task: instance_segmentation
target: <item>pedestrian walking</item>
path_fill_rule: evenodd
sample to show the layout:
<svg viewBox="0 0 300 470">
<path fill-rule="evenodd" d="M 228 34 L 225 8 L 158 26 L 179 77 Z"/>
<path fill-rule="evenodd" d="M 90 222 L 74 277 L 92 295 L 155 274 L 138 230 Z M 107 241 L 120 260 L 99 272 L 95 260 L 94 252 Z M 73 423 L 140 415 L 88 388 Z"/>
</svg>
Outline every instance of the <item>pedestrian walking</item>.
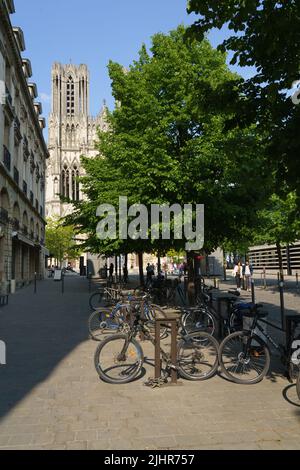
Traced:
<svg viewBox="0 0 300 470">
<path fill-rule="evenodd" d="M 253 268 L 250 264 L 249 261 L 246 261 L 246 263 L 243 267 L 243 275 L 245 278 L 245 290 L 250 291 L 251 291 L 251 280 L 253 273 Z"/>
<path fill-rule="evenodd" d="M 233 276 L 235 277 L 237 289 L 240 293 L 241 290 L 241 286 L 242 272 L 242 265 L 240 261 L 235 265 L 233 272 Z"/>
<path fill-rule="evenodd" d="M 128 269 L 126 263 L 123 267 L 123 281 L 126 285 L 128 282 Z"/>
<path fill-rule="evenodd" d="M 146 270 L 147 274 L 147 285 L 148 287 L 152 286 L 152 278 L 154 275 L 154 271 L 153 266 L 149 265 L 151 264 L 149 263 L 148 262 Z"/>
<path fill-rule="evenodd" d="M 112 282 L 113 282 L 114 265 L 113 263 L 112 263 L 111 262 L 109 269 L 109 281 Z"/>
</svg>

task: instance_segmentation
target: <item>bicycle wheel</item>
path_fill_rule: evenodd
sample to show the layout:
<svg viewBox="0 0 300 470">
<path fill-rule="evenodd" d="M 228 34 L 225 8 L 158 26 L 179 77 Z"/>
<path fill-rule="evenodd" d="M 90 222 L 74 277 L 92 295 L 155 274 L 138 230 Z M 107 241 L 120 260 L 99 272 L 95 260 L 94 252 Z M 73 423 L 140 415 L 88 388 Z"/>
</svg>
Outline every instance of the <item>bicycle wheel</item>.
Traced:
<svg viewBox="0 0 300 470">
<path fill-rule="evenodd" d="M 217 321 L 215 317 L 214 317 L 212 313 L 205 309 L 201 309 L 197 310 L 193 310 L 186 314 L 183 318 L 182 323 L 185 330 L 188 335 L 193 331 L 199 330 L 204 331 L 212 335 L 216 334 L 217 328 Z"/>
<path fill-rule="evenodd" d="M 132 381 L 139 373 L 143 365 L 144 359 L 142 348 L 135 339 L 131 339 L 128 343 L 128 335 L 116 334 L 105 339 L 98 345 L 94 357 L 94 364 L 100 378 L 106 382 L 113 384 L 123 384 Z"/>
<path fill-rule="evenodd" d="M 102 341 L 104 337 L 119 332 L 122 327 L 122 323 L 121 318 L 116 314 L 113 318 L 111 311 L 107 309 L 100 309 L 102 310 L 97 310 L 92 313 L 88 320 L 88 329 L 91 339 L 98 341 Z"/>
<path fill-rule="evenodd" d="M 264 378 L 268 371 L 270 366 L 270 353 L 268 348 L 262 339 L 255 335 L 250 339 L 249 334 L 250 333 L 243 331 L 233 333 L 224 339 L 219 348 L 219 361 L 222 371 L 228 379 L 239 384 L 254 384 L 259 382 Z"/>
<path fill-rule="evenodd" d="M 90 307 L 92 310 L 96 310 L 100 308 L 101 306 L 102 301 L 104 293 L 103 291 L 93 293 L 90 297 L 89 302 Z"/>
<path fill-rule="evenodd" d="M 300 369 L 299 371 L 296 384 L 296 389 L 299 401 L 300 399 Z"/>
<path fill-rule="evenodd" d="M 211 377 L 215 374 L 218 368 L 218 349 L 219 345 L 216 339 L 212 336 L 205 332 L 200 332 L 198 331 L 186 336 L 179 342 L 178 347 L 177 365 L 179 373 L 182 377 L 191 380 L 197 381 L 209 379 Z"/>
</svg>

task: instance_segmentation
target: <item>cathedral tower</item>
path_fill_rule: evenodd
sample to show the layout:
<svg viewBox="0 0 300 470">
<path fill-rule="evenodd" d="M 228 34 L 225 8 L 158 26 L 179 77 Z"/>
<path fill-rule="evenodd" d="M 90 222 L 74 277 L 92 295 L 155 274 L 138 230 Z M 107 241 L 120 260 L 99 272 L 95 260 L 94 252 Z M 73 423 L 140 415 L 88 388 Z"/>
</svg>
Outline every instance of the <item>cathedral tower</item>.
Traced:
<svg viewBox="0 0 300 470">
<path fill-rule="evenodd" d="M 72 205 L 64 204 L 60 202 L 60 195 L 67 197 L 74 201 L 82 199 L 81 189 L 77 179 L 83 173 L 80 162 L 81 155 L 92 156 L 96 154 L 95 143 L 97 128 L 105 129 L 105 117 L 106 109 L 105 104 L 96 119 L 89 116 L 89 72 L 86 65 L 63 65 L 59 63 L 54 63 L 52 69 L 52 109 L 49 118 L 49 140 L 48 145 L 50 156 L 47 168 L 46 211 L 46 217 L 59 216 L 64 216 L 72 210 Z"/>
</svg>

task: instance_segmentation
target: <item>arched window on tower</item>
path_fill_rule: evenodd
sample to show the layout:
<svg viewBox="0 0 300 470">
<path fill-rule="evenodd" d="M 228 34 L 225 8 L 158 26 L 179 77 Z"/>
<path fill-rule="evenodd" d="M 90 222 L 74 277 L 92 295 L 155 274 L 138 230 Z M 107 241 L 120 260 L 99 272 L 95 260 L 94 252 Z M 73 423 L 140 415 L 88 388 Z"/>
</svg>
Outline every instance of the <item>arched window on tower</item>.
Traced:
<svg viewBox="0 0 300 470">
<path fill-rule="evenodd" d="M 75 90 L 74 81 L 72 77 L 73 76 L 69 76 L 67 83 L 67 95 L 66 93 L 67 99 L 66 107 L 67 109 L 67 115 L 70 116 L 74 116 L 75 114 Z"/>
<path fill-rule="evenodd" d="M 75 164 L 72 171 L 72 197 L 73 201 L 79 201 L 80 197 L 79 186 L 79 180 L 78 182 L 79 175 L 79 171 L 77 166 Z"/>
<path fill-rule="evenodd" d="M 68 169 L 67 165 L 64 165 L 61 175 L 61 193 L 63 197 L 69 197 L 69 193 L 68 174 Z"/>
</svg>

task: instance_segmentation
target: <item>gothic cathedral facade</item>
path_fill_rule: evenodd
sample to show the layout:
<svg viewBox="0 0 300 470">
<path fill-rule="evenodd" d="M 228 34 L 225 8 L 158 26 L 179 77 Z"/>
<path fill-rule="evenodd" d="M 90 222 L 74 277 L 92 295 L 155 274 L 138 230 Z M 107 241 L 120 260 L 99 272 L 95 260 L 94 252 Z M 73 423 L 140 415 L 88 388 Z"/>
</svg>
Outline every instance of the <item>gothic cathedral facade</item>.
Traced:
<svg viewBox="0 0 300 470">
<path fill-rule="evenodd" d="M 66 204 L 61 201 L 60 195 L 69 198 L 72 202 L 83 198 L 78 178 L 83 172 L 80 161 L 82 155 L 92 157 L 96 155 L 95 146 L 95 141 L 97 137 L 97 129 L 106 130 L 106 125 L 105 121 L 106 109 L 105 103 L 97 117 L 91 117 L 89 113 L 89 91 L 90 81 L 88 67 L 83 64 L 77 66 L 72 64 L 66 65 L 54 63 L 52 69 L 52 109 L 49 118 L 49 131 L 48 146 L 50 157 L 48 161 L 46 179 L 46 217 L 64 216 L 72 211 L 72 204 Z"/>
</svg>

